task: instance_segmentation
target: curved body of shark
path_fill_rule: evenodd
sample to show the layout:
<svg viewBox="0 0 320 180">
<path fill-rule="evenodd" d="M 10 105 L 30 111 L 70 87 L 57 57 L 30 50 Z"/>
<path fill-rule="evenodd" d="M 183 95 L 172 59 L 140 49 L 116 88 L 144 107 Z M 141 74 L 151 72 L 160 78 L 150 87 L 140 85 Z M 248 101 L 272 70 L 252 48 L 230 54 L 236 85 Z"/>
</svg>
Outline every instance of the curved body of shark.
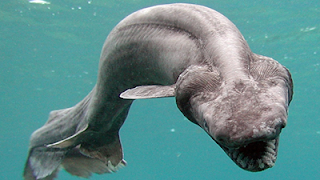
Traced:
<svg viewBox="0 0 320 180">
<path fill-rule="evenodd" d="M 287 120 L 287 110 L 293 94 L 293 86 L 290 73 L 286 68 L 271 58 L 252 53 L 246 41 L 234 24 L 218 12 L 203 6 L 187 4 L 171 4 L 156 6 L 140 10 L 130 15 L 123 20 L 111 31 L 104 44 L 101 56 L 97 83 L 93 89 L 83 100 L 73 107 L 60 110 L 52 111 L 46 124 L 34 132 L 31 137 L 30 148 L 24 174 L 25 179 L 53 179 L 56 175 L 60 165 L 71 174 L 87 178 L 92 173 L 103 173 L 116 171 L 120 167 L 125 165 L 119 137 L 119 130 L 124 122 L 130 107 L 134 99 L 166 97 L 175 96 L 178 108 L 189 120 L 203 128 L 220 146 L 239 167 L 249 171 L 260 171 L 272 167 L 276 161 L 279 135 Z"/>
</svg>

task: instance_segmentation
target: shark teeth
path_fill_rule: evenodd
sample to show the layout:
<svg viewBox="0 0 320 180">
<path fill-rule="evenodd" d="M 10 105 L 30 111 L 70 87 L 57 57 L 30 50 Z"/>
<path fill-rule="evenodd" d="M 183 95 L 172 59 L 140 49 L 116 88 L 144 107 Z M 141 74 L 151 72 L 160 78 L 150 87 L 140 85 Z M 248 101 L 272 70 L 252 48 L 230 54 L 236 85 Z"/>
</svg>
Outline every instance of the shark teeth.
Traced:
<svg viewBox="0 0 320 180">
<path fill-rule="evenodd" d="M 245 146 L 235 149 L 231 149 L 223 147 L 222 147 L 233 161 L 240 167 L 246 170 L 251 171 L 261 171 L 271 167 L 274 166 L 276 160 L 277 154 L 278 138 L 277 138 L 273 140 L 272 140 L 257 142 L 251 143 Z"/>
</svg>

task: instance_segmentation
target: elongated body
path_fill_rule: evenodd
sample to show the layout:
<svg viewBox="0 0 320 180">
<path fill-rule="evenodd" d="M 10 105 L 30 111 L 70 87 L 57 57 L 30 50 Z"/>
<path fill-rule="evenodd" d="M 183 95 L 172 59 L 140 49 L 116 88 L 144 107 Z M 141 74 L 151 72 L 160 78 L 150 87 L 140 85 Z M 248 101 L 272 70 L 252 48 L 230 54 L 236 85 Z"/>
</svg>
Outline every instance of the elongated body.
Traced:
<svg viewBox="0 0 320 180">
<path fill-rule="evenodd" d="M 45 125 L 33 133 L 31 137 L 29 156 L 26 165 L 24 175 L 25 179 L 53 179 L 56 175 L 60 164 L 71 174 L 87 178 L 92 173 L 103 173 L 115 171 L 126 164 L 124 160 L 119 137 L 119 130 L 124 122 L 132 102 L 136 99 L 166 97 L 175 96 L 178 107 L 189 120 L 203 128 L 222 148 L 238 166 L 249 171 L 259 171 L 272 167 L 276 159 L 280 131 L 286 124 L 288 106 L 292 97 L 292 83 L 289 71 L 273 59 L 252 53 L 243 37 L 234 24 L 221 14 L 209 8 L 203 6 L 187 4 L 170 4 L 156 6 L 140 10 L 128 16 L 117 25 L 108 36 L 102 49 L 97 83 L 93 89 L 83 100 L 73 107 L 51 112 L 49 119 Z"/>
</svg>

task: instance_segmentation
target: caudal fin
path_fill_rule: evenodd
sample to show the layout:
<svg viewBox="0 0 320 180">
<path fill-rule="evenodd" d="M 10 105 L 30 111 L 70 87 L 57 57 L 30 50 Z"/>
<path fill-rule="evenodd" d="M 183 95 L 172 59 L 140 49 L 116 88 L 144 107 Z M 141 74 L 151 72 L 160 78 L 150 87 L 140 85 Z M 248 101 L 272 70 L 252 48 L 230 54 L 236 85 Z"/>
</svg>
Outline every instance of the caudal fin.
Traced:
<svg viewBox="0 0 320 180">
<path fill-rule="evenodd" d="M 88 144 L 80 145 L 71 149 L 62 148 L 40 147 L 35 148 L 30 151 L 28 159 L 25 167 L 24 174 L 24 180 L 52 180 L 56 177 L 59 170 L 60 165 L 68 172 L 73 175 L 86 178 L 90 177 L 93 172 L 99 174 L 116 172 L 120 168 L 125 166 L 126 162 L 123 158 L 122 150 L 118 134 L 116 136 L 111 138 L 111 142 L 105 145 L 97 147 L 97 146 L 91 144 L 90 147 Z"/>
<path fill-rule="evenodd" d="M 59 167 L 66 153 L 66 150 L 56 149 L 52 149 L 44 147 L 38 147 L 30 150 L 28 159 L 25 166 L 24 173 L 24 179 L 27 180 L 39 180 L 37 179 L 46 180 L 51 180 L 55 178 L 57 174 L 58 170 Z"/>
<path fill-rule="evenodd" d="M 92 91 L 88 96 L 75 106 L 70 108 L 53 111 L 50 113 L 49 120 L 40 128 L 33 133 L 31 137 L 29 154 L 24 171 L 24 180 L 51 180 L 56 177 L 60 166 L 66 169 L 70 174 L 82 177 L 89 177 L 93 173 L 101 174 L 104 173 L 115 172 L 121 167 L 127 165 L 123 158 L 122 150 L 119 138 L 118 132 L 99 134 L 102 132 L 96 132 L 90 129 L 88 125 L 88 121 L 86 117 L 88 106 L 92 95 Z"/>
</svg>

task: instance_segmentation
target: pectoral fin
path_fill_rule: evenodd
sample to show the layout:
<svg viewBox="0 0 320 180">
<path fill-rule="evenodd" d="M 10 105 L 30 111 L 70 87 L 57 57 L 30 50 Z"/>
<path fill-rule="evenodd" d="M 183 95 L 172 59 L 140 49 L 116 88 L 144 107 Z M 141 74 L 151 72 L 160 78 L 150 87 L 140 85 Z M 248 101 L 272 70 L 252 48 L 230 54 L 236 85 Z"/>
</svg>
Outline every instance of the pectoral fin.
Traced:
<svg viewBox="0 0 320 180">
<path fill-rule="evenodd" d="M 127 90 L 120 94 L 120 97 L 124 99 L 146 99 L 153 98 L 170 97 L 174 97 L 175 93 L 175 83 L 174 85 L 168 86 L 154 85 L 138 86 L 134 88 L 130 89 Z"/>
</svg>

